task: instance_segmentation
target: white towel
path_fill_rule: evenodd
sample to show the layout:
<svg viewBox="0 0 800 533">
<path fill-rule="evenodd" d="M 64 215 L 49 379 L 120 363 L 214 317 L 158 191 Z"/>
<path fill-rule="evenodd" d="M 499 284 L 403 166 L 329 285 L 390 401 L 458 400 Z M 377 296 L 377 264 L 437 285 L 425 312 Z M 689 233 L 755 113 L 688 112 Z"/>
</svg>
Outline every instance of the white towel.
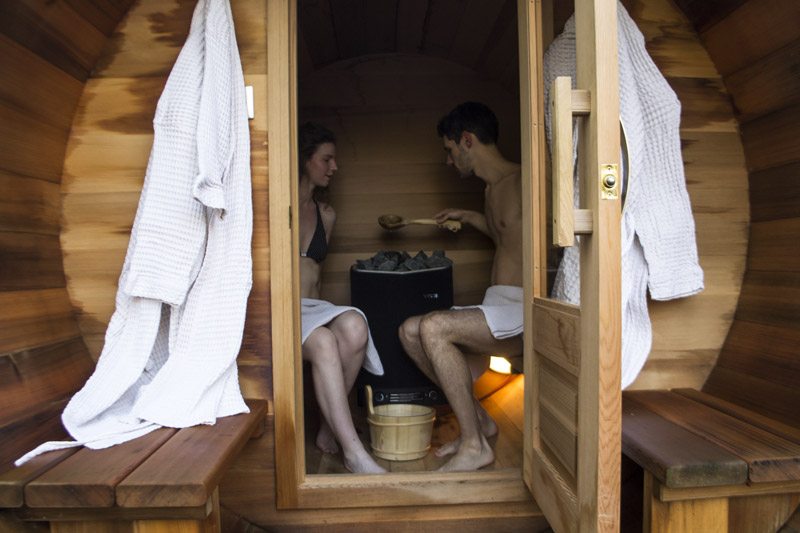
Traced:
<svg viewBox="0 0 800 533">
<path fill-rule="evenodd" d="M 301 323 L 302 337 L 301 342 L 305 342 L 309 335 L 316 329 L 329 323 L 335 318 L 347 311 L 357 311 L 369 325 L 367 319 L 362 311 L 354 307 L 344 306 L 338 306 L 326 301 L 314 299 L 303 298 L 301 301 Z M 384 375 L 384 370 L 381 361 L 368 328 L 368 343 L 366 352 L 366 356 L 362 365 L 364 369 L 376 375 Z"/>
<path fill-rule="evenodd" d="M 652 336 L 646 296 L 648 287 L 653 300 L 665 300 L 693 295 L 703 289 L 703 272 L 698 262 L 694 222 L 684 176 L 680 142 L 680 102 L 646 51 L 644 37 L 623 6 L 618 2 L 618 24 L 620 112 L 628 143 L 630 176 L 625 208 L 621 223 L 622 282 L 622 389 L 633 382 L 644 364 L 651 348 Z M 552 82 L 557 76 L 572 76 L 574 86 L 576 77 L 574 16 L 548 49 L 544 56 L 545 110 L 547 140 L 551 140 L 549 93 Z M 556 277 L 552 297 L 577 305 L 580 299 L 579 248 L 575 246 L 566 249 Z M 574 206 L 578 207 L 578 182 L 576 165 Z"/>
<path fill-rule="evenodd" d="M 451 309 L 464 309 L 477 308 L 483 311 L 487 323 L 494 338 L 499 339 L 509 338 L 522 334 L 523 330 L 523 287 L 497 285 L 487 288 L 482 304 L 470 306 L 455 306 Z"/>
<path fill-rule="evenodd" d="M 236 361 L 241 343 L 248 294 L 252 285 L 251 235 L 252 225 L 249 138 L 244 83 L 228 0 L 199 0 L 194 12 L 190 32 L 159 99 L 154 121 L 154 142 L 116 297 L 116 307 L 107 329 L 104 347 L 93 375 L 65 408 L 61 421 L 75 441 L 46 443 L 16 461 L 17 465 L 44 451 L 80 445 L 98 449 L 125 442 L 163 426 L 180 427 L 215 423 L 216 418 L 249 411 L 240 393 Z"/>
</svg>

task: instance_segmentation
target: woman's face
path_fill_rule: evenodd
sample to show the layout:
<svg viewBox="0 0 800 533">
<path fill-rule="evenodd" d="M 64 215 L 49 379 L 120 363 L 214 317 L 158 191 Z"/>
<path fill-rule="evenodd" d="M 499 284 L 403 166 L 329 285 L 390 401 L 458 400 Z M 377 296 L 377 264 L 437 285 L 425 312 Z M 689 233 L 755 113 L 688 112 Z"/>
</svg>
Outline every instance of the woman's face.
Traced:
<svg viewBox="0 0 800 533">
<path fill-rule="evenodd" d="M 305 173 L 313 186 L 320 187 L 326 187 L 330 182 L 333 175 L 338 169 L 335 160 L 335 145 L 332 143 L 322 143 L 305 164 Z"/>
</svg>

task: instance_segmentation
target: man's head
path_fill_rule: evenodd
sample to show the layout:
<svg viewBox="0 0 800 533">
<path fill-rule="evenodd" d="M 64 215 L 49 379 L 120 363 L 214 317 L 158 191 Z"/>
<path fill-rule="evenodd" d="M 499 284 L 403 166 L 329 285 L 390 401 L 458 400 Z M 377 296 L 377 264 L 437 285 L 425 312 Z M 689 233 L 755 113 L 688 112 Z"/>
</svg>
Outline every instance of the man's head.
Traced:
<svg viewBox="0 0 800 533">
<path fill-rule="evenodd" d="M 447 164 L 455 167 L 463 178 L 472 176 L 475 170 L 472 149 L 476 141 L 486 145 L 495 145 L 498 137 L 498 122 L 495 115 L 488 106 L 475 102 L 466 102 L 457 106 L 447 115 L 442 118 L 437 125 L 437 134 L 443 138 L 444 148 L 447 154 Z"/>
</svg>

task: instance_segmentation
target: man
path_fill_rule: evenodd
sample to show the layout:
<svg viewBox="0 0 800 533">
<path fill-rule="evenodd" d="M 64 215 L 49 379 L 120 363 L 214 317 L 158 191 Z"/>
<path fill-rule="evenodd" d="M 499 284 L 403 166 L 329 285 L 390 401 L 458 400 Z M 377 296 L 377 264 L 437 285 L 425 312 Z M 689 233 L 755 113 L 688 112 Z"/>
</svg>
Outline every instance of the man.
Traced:
<svg viewBox="0 0 800 533">
<path fill-rule="evenodd" d="M 498 134 L 498 122 L 493 112 L 484 104 L 468 102 L 458 106 L 440 120 L 436 130 L 443 139 L 447 165 L 454 167 L 462 177 L 476 176 L 485 182 L 485 213 L 451 208 L 438 213 L 433 217 L 441 224 L 448 220 L 457 220 L 471 225 L 491 238 L 496 247 L 491 276 L 491 285 L 481 306 L 437 311 L 407 319 L 400 327 L 399 336 L 404 349 L 426 375 L 440 386 L 446 395 L 459 424 L 461 434 L 457 439 L 442 446 L 436 456 L 455 455 L 441 467 L 442 471 L 475 470 L 494 462 L 494 454 L 486 439 L 497 432 L 497 426 L 473 395 L 472 382 L 486 370 L 491 355 L 515 356 L 522 353 L 522 210 L 520 165 L 505 159 L 496 145 Z"/>
</svg>

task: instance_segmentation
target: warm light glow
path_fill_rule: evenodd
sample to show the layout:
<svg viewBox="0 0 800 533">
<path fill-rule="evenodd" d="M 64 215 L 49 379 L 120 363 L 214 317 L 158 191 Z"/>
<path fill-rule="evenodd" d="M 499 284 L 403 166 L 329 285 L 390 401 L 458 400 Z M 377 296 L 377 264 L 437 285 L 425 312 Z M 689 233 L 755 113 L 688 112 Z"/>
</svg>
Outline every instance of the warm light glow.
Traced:
<svg viewBox="0 0 800 533">
<path fill-rule="evenodd" d="M 511 364 L 504 358 L 496 356 L 491 356 L 489 368 L 494 371 L 503 374 L 511 374 Z"/>
</svg>

